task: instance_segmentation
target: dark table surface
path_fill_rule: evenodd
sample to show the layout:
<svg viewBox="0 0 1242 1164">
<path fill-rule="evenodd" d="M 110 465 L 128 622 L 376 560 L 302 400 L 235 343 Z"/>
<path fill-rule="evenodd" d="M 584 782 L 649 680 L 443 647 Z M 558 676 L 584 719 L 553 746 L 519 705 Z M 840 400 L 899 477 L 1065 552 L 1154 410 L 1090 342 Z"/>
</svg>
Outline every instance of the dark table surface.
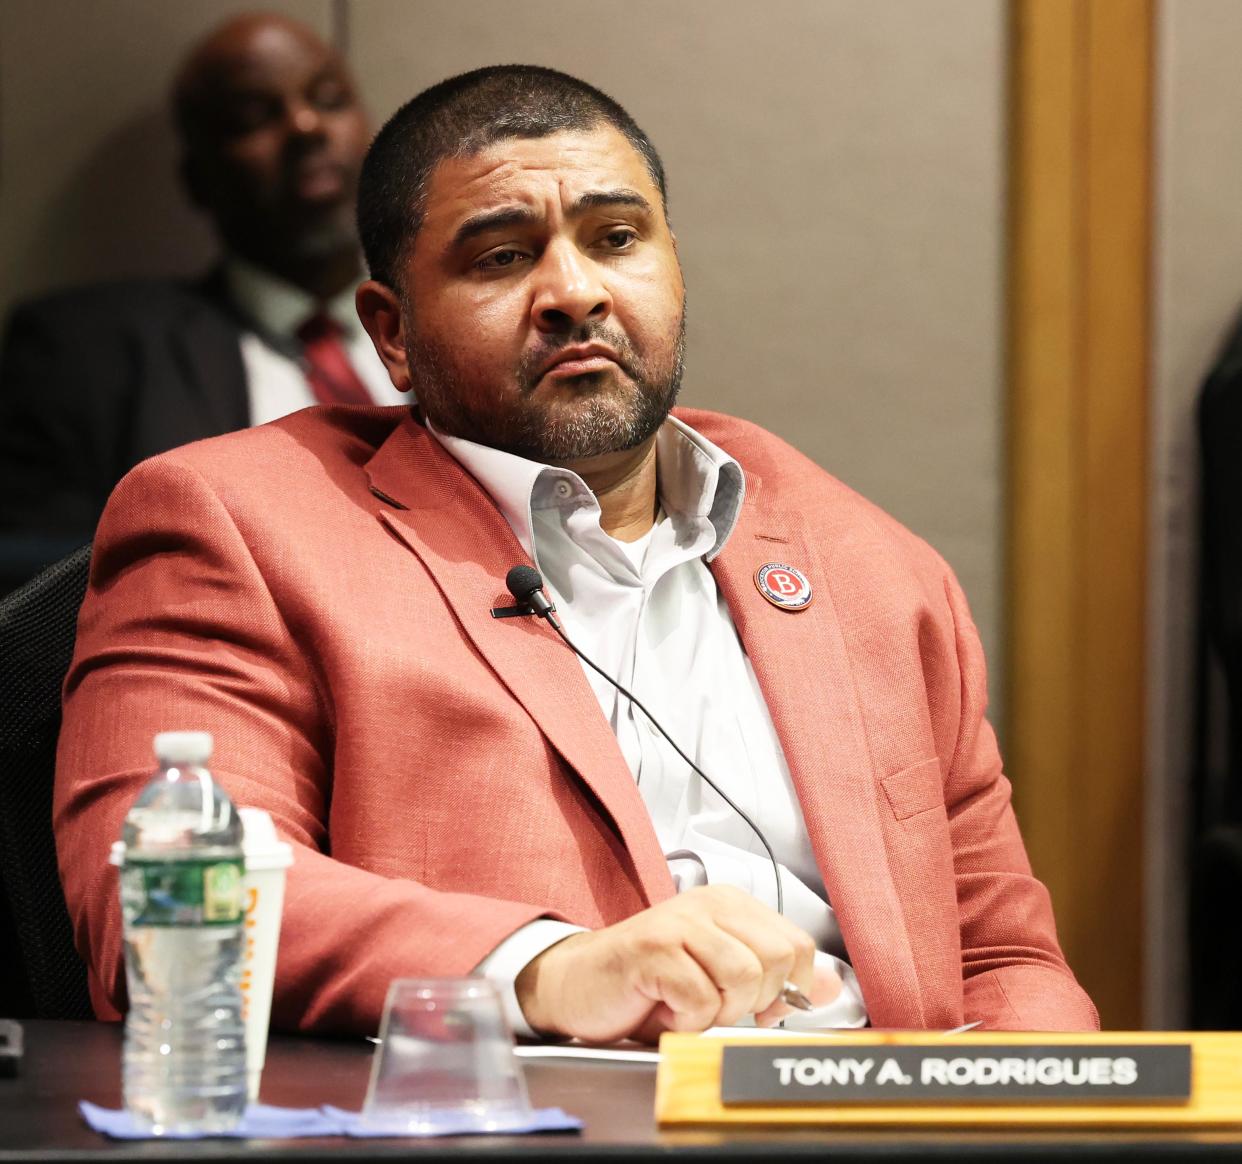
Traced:
<svg viewBox="0 0 1242 1164">
<path fill-rule="evenodd" d="M 112 1142 L 90 1130 L 76 1112 L 77 1101 L 84 1098 L 109 1107 L 120 1107 L 120 1027 L 106 1024 L 33 1021 L 24 1023 L 26 1051 L 16 1078 L 0 1078 L 0 1164 L 58 1161 L 75 1164 L 192 1160 L 197 1164 L 261 1157 L 261 1164 L 346 1160 L 351 1164 L 416 1155 L 421 1163 L 483 1164 L 500 1154 L 556 1164 L 582 1164 L 587 1158 L 653 1164 L 675 1155 L 667 1164 L 701 1164 L 728 1157 L 729 1164 L 792 1157 L 847 1161 L 973 1160 L 1055 1161 L 1098 1160 L 1174 1161 L 1242 1159 L 1242 1133 L 1170 1133 L 858 1131 L 823 1129 L 659 1132 L 653 1117 L 655 1069 L 653 1065 L 555 1060 L 526 1061 L 531 1100 L 538 1106 L 560 1106 L 586 1121 L 584 1133 L 515 1137 L 465 1137 L 428 1140 L 233 1140 Z M 268 1104 L 303 1108 L 328 1103 L 357 1111 L 365 1095 L 372 1047 L 367 1043 L 275 1036 L 269 1049 L 261 1097 Z"/>
</svg>

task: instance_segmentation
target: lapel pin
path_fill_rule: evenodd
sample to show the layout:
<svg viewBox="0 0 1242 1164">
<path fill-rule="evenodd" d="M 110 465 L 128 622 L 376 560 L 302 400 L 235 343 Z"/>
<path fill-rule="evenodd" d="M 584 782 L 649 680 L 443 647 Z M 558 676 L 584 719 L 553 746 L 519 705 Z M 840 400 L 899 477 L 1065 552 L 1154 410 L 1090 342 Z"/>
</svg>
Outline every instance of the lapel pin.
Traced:
<svg viewBox="0 0 1242 1164">
<path fill-rule="evenodd" d="M 760 567 L 755 574 L 755 584 L 761 595 L 775 606 L 783 610 L 800 611 L 809 606 L 813 599 L 812 587 L 804 574 L 796 568 L 784 563 L 767 563 Z"/>
</svg>

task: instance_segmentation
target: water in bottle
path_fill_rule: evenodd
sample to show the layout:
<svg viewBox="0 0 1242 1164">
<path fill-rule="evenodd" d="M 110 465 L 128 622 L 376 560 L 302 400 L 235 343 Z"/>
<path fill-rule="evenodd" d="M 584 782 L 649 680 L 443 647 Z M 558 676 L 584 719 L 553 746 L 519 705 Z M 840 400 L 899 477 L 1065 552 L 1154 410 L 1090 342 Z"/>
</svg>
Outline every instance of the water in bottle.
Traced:
<svg viewBox="0 0 1242 1164">
<path fill-rule="evenodd" d="M 121 890 L 129 1003 L 124 1039 L 123 1090 L 125 1105 L 137 1122 L 159 1134 L 226 1131 L 240 1121 L 248 1097 L 241 986 L 244 947 L 242 822 L 232 803 L 207 770 L 213 738 L 206 732 L 167 732 L 154 737 L 159 768 L 125 819 Z"/>
</svg>

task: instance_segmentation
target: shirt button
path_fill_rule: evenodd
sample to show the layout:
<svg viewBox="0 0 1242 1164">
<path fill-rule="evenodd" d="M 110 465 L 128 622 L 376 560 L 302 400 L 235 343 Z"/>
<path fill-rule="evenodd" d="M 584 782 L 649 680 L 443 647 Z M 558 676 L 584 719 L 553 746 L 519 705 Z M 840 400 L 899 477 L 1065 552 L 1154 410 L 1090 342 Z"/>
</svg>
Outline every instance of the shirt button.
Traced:
<svg viewBox="0 0 1242 1164">
<path fill-rule="evenodd" d="M 560 479 L 556 481 L 555 492 L 560 498 L 568 498 L 573 492 L 573 486 L 568 480 Z"/>
</svg>

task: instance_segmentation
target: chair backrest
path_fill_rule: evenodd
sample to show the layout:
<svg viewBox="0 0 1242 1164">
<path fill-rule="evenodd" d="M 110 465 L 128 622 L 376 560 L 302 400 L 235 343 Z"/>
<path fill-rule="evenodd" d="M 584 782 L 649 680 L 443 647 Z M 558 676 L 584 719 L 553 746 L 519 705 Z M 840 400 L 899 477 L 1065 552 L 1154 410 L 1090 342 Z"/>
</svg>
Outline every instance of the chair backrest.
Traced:
<svg viewBox="0 0 1242 1164">
<path fill-rule="evenodd" d="M 19 958 L 7 960 L 5 995 L 0 997 L 0 1013 L 11 1017 L 90 1018 L 85 967 L 76 952 L 58 871 L 52 827 L 52 797 L 57 739 L 61 721 L 61 686 L 72 657 L 78 612 L 87 584 L 91 550 L 85 546 L 0 600 L 0 874 L 12 932 L 0 948 L 16 949 Z M 6 922 L 0 909 L 0 927 Z"/>
<path fill-rule="evenodd" d="M 1190 887 L 1188 916 L 1190 984 L 1190 1028 L 1206 1030 L 1242 1030 L 1242 992 L 1239 988 L 1239 974 L 1242 970 L 1242 930 L 1234 923 L 1242 895 L 1242 829 L 1222 825 L 1197 838 L 1189 851 Z"/>
</svg>

